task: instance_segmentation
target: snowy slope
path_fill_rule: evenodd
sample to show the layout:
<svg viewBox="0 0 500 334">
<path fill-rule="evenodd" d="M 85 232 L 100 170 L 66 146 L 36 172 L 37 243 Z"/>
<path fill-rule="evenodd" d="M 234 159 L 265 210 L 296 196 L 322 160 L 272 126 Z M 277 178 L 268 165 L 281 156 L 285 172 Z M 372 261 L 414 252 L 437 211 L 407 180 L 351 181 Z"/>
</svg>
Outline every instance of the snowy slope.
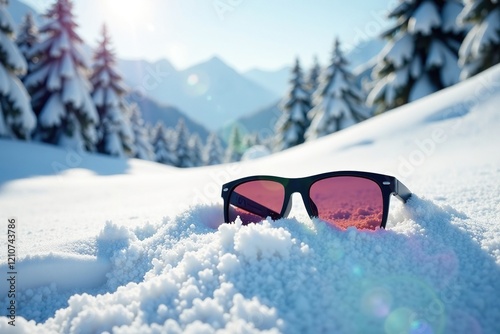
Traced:
<svg viewBox="0 0 500 334">
<path fill-rule="evenodd" d="M 269 157 L 240 164 L 182 170 L 136 160 L 115 160 L 96 156 L 68 157 L 73 154 L 49 147 L 1 140 L 0 211 L 4 222 L 13 215 L 18 221 L 18 314 L 15 327 L 21 333 L 78 332 L 153 333 L 240 333 L 244 332 L 291 333 L 496 333 L 500 316 L 500 303 L 497 297 L 500 286 L 500 157 L 498 150 L 500 119 L 500 66 L 456 86 L 337 133 Z M 271 174 L 297 176 L 342 169 L 358 169 L 397 175 L 416 195 L 405 205 L 393 200 L 387 230 L 368 232 L 352 230 L 340 231 L 307 217 L 299 200 L 295 202 L 290 218 L 251 226 L 221 225 L 220 184 L 230 179 L 249 174 Z M 0 332 L 11 332 L 9 318 L 0 318 Z M 55 173 L 53 162 L 78 168 Z M 0 239 L 0 249 L 6 249 L 6 236 Z M 6 281 L 2 278 L 0 288 L 5 297 Z M 0 271 L 6 273 L 4 254 Z M 187 209 L 188 204 L 205 203 Z"/>
</svg>

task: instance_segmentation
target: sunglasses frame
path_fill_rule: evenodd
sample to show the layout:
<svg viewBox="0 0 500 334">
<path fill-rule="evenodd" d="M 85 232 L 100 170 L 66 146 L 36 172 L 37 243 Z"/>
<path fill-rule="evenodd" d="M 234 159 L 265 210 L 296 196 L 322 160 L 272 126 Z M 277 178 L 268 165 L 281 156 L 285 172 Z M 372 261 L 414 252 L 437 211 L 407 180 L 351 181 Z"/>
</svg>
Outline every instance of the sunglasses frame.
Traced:
<svg viewBox="0 0 500 334">
<path fill-rule="evenodd" d="M 405 204 L 411 196 L 411 191 L 400 181 L 396 177 L 377 173 L 358 171 L 335 171 L 299 178 L 289 178 L 265 175 L 250 176 L 231 181 L 223 185 L 221 195 L 224 202 L 223 206 L 225 223 L 230 223 L 229 214 L 229 210 L 231 195 L 236 187 L 242 184 L 253 181 L 273 181 L 282 185 L 285 192 L 281 212 L 277 213 L 257 203 L 252 202 L 252 206 L 259 206 L 261 210 L 266 210 L 269 217 L 275 220 L 288 216 L 292 206 L 292 193 L 298 193 L 301 195 L 304 205 L 310 217 L 318 217 L 317 208 L 310 198 L 309 193 L 311 186 L 316 182 L 323 179 L 343 176 L 363 178 L 368 179 L 376 183 L 379 187 L 382 193 L 383 203 L 383 213 L 380 228 L 385 228 L 387 220 L 391 195 L 395 196 Z M 250 200 L 245 197 L 244 200 Z"/>
</svg>

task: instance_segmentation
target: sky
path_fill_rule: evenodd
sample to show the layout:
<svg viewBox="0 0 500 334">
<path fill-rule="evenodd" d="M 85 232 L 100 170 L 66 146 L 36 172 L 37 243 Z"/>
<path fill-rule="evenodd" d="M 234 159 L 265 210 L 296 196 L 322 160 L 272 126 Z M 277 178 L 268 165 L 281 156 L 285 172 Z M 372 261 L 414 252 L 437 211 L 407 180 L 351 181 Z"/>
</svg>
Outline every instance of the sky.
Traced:
<svg viewBox="0 0 500 334">
<path fill-rule="evenodd" d="M 324 0 L 173 0 L 74 0 L 74 13 L 79 27 L 78 33 L 89 45 L 95 46 L 100 37 L 101 26 L 105 22 L 109 29 L 117 55 L 121 58 L 155 61 L 166 57 L 180 70 L 217 55 L 230 65 L 241 71 L 257 68 L 267 70 L 278 69 L 293 62 L 297 56 L 305 66 L 312 64 L 315 54 L 322 63 L 329 59 L 334 38 L 339 35 L 346 51 L 359 42 L 377 37 L 387 24 L 385 13 L 396 4 L 398 0 L 352 0 L 348 1 Z M 21 0 L 44 12 L 54 0 Z"/>
</svg>

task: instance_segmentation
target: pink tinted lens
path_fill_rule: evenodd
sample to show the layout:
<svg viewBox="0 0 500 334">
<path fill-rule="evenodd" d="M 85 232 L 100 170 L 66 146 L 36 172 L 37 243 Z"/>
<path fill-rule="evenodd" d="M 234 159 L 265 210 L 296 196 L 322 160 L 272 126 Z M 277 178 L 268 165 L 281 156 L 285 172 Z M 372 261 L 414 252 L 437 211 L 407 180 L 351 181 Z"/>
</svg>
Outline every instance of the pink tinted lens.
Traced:
<svg viewBox="0 0 500 334">
<path fill-rule="evenodd" d="M 237 186 L 230 195 L 228 212 L 229 220 L 233 221 L 239 216 L 244 224 L 255 223 L 260 221 L 269 216 L 275 219 L 279 218 L 280 213 L 284 202 L 284 187 L 280 183 L 267 180 L 258 180 L 244 183 Z"/>
<path fill-rule="evenodd" d="M 319 218 L 340 228 L 345 229 L 348 227 L 353 226 L 359 229 L 374 229 L 381 226 L 383 211 L 383 199 L 382 192 L 378 184 L 371 180 L 359 177 L 345 176 L 340 176 L 320 180 L 314 183 L 310 189 L 310 198 L 317 208 Z"/>
</svg>

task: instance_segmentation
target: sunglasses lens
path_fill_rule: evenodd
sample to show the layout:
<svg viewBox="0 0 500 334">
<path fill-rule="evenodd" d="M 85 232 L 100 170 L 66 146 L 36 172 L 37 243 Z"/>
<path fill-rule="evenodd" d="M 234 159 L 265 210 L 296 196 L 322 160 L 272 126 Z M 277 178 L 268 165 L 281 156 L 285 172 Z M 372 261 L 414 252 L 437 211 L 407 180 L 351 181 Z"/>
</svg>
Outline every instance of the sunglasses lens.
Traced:
<svg viewBox="0 0 500 334">
<path fill-rule="evenodd" d="M 383 199 L 382 192 L 378 184 L 369 179 L 359 177 L 345 176 L 340 176 L 320 180 L 314 183 L 310 189 L 310 198 L 317 208 L 319 218 L 327 222 L 340 228 L 345 229 L 351 226 L 361 229 L 374 229 L 381 226 L 383 211 Z"/>
<path fill-rule="evenodd" d="M 230 221 L 234 221 L 239 216 L 243 224 L 256 223 L 269 216 L 274 219 L 278 219 L 283 206 L 285 193 L 283 185 L 277 182 L 266 180 L 248 181 L 235 187 L 230 196 L 229 202 L 228 215 Z"/>
</svg>

